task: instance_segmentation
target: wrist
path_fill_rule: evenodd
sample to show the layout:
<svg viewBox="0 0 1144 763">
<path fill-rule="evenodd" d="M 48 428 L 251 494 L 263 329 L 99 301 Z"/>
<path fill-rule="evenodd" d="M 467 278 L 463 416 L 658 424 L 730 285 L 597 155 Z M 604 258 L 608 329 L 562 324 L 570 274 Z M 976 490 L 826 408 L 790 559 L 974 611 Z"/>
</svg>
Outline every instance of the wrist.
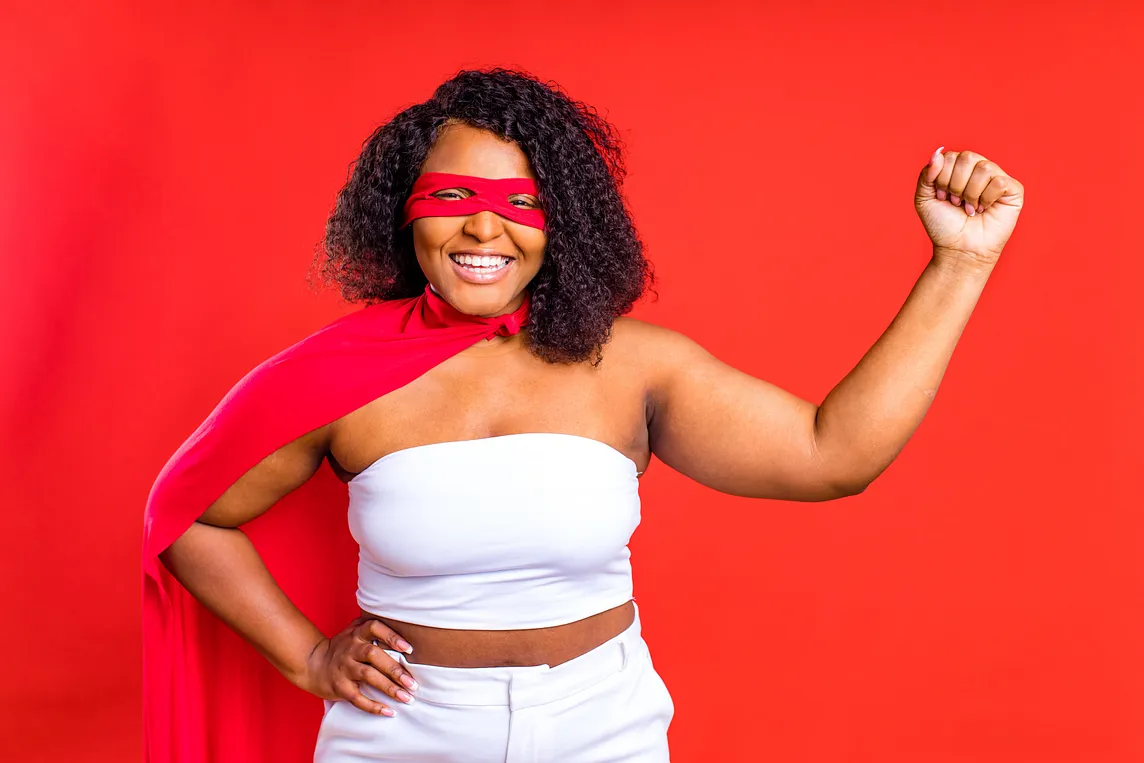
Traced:
<svg viewBox="0 0 1144 763">
<path fill-rule="evenodd" d="M 934 246 L 931 263 L 945 275 L 955 278 L 971 280 L 983 280 L 988 278 L 997 262 L 996 257 L 984 257 L 975 253 L 944 248 Z"/>
<path fill-rule="evenodd" d="M 321 672 L 320 668 L 329 649 L 331 643 L 330 639 L 323 636 L 308 652 L 300 663 L 283 672 L 285 677 L 296 686 L 313 694 L 322 695 L 317 679 Z"/>
</svg>

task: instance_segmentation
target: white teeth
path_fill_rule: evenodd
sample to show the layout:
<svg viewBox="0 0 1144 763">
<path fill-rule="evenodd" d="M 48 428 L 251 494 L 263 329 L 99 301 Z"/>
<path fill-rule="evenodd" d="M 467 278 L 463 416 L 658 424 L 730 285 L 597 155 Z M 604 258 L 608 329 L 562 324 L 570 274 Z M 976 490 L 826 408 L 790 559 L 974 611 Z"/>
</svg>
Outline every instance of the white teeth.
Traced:
<svg viewBox="0 0 1144 763">
<path fill-rule="evenodd" d="M 452 255 L 453 260 L 460 264 L 474 268 L 486 268 L 496 270 L 508 265 L 511 261 L 511 258 L 504 256 L 479 256 L 467 254 Z"/>
</svg>

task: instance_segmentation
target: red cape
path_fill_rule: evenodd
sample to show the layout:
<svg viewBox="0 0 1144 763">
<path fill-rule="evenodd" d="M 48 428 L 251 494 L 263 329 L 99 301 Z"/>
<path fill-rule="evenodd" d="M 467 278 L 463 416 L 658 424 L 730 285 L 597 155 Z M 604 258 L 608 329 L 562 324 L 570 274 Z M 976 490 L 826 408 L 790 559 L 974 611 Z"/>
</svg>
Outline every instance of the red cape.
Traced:
<svg viewBox="0 0 1144 763">
<path fill-rule="evenodd" d="M 404 385 L 482 338 L 518 333 L 528 314 L 528 297 L 516 312 L 490 319 L 460 313 L 429 288 L 421 296 L 376 304 L 345 315 L 258 365 L 240 380 L 166 463 L 150 492 L 145 510 L 143 544 L 143 649 L 144 763 L 311 763 L 322 707 L 321 700 L 291 685 L 258 653 L 190 595 L 168 572 L 157 557 L 244 473 L 280 447 Z M 325 468 L 258 519 L 244 526 L 276 580 L 295 604 L 327 635 L 341 630 L 360 613 L 355 602 L 357 549 L 346 527 L 347 488 Z"/>
</svg>

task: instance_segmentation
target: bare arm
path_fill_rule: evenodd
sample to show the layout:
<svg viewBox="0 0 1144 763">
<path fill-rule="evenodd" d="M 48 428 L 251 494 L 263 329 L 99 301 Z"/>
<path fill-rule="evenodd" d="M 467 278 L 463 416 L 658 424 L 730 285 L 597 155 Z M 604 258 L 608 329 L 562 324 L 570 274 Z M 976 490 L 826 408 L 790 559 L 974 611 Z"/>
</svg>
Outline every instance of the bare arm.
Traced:
<svg viewBox="0 0 1144 763">
<path fill-rule="evenodd" d="M 324 427 L 303 436 L 272 453 L 232 485 L 181 537 L 159 556 L 163 563 L 191 594 L 262 653 L 294 684 L 301 687 L 309 655 L 325 636 L 299 611 L 275 582 L 248 537 L 238 526 L 266 512 L 280 499 L 307 481 L 318 470 L 328 448 L 328 431 Z"/>
<path fill-rule="evenodd" d="M 743 496 L 809 501 L 827 500 L 860 492 L 892 462 L 920 423 L 933 400 L 953 352 L 1023 205 L 1024 187 L 994 163 L 973 152 L 944 152 L 939 149 L 919 175 L 914 203 L 934 247 L 932 257 L 893 322 L 852 371 L 817 406 L 723 364 L 686 337 L 663 329 L 644 328 L 644 341 L 655 350 L 648 375 L 653 406 L 649 429 L 653 452 L 672 467 L 717 490 Z"/>
<path fill-rule="evenodd" d="M 265 656 L 291 683 L 324 699 L 346 699 L 363 711 L 393 716 L 392 708 L 363 694 L 360 687 L 365 683 L 402 702 L 410 702 L 416 683 L 406 669 L 383 650 L 386 646 L 408 653 L 412 648 L 402 637 L 376 618 L 360 617 L 329 639 L 285 596 L 245 533 L 237 527 L 268 511 L 277 501 L 313 477 L 329 449 L 332 428 L 328 425 L 303 436 L 275 451 L 241 477 L 174 543 L 159 556 L 174 576 L 191 594 Z"/>
<path fill-rule="evenodd" d="M 688 338 L 659 328 L 662 360 L 653 390 L 652 449 L 661 460 L 698 481 L 722 492 L 752 497 L 807 501 L 828 500 L 860 492 L 892 462 L 920 423 L 932 401 L 958 341 L 986 281 L 986 275 L 970 270 L 959 272 L 938 258 L 928 265 L 893 322 L 850 373 L 827 395 L 820 407 L 726 365 Z"/>
<path fill-rule="evenodd" d="M 816 447 L 826 461 L 832 464 L 841 483 L 859 492 L 887 468 L 919 426 L 937 392 L 956 345 L 985 286 L 989 272 L 936 257 L 927 266 L 904 305 L 887 330 L 845 378 L 827 396 L 817 412 L 814 429 Z"/>
</svg>

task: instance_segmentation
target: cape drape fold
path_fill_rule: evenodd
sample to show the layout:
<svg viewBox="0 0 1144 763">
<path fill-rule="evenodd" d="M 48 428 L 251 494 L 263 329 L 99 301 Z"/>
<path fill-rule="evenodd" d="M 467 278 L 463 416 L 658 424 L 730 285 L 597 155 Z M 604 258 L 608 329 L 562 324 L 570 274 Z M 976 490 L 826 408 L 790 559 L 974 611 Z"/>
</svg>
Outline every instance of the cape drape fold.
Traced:
<svg viewBox="0 0 1144 763">
<path fill-rule="evenodd" d="M 517 311 L 488 319 L 459 312 L 428 286 L 421 296 L 378 303 L 344 315 L 258 365 L 237 382 L 166 463 L 147 496 L 142 547 L 144 763 L 310 763 L 322 708 L 322 701 L 292 686 L 268 661 L 198 602 L 170 574 L 157 558 L 236 480 L 278 448 L 406 384 L 480 339 L 517 333 L 528 319 L 528 294 Z M 343 629 L 359 613 L 355 602 L 357 547 L 349 536 L 346 519 L 347 490 L 326 468 L 244 528 L 274 576 L 291 600 L 327 634 Z"/>
</svg>

